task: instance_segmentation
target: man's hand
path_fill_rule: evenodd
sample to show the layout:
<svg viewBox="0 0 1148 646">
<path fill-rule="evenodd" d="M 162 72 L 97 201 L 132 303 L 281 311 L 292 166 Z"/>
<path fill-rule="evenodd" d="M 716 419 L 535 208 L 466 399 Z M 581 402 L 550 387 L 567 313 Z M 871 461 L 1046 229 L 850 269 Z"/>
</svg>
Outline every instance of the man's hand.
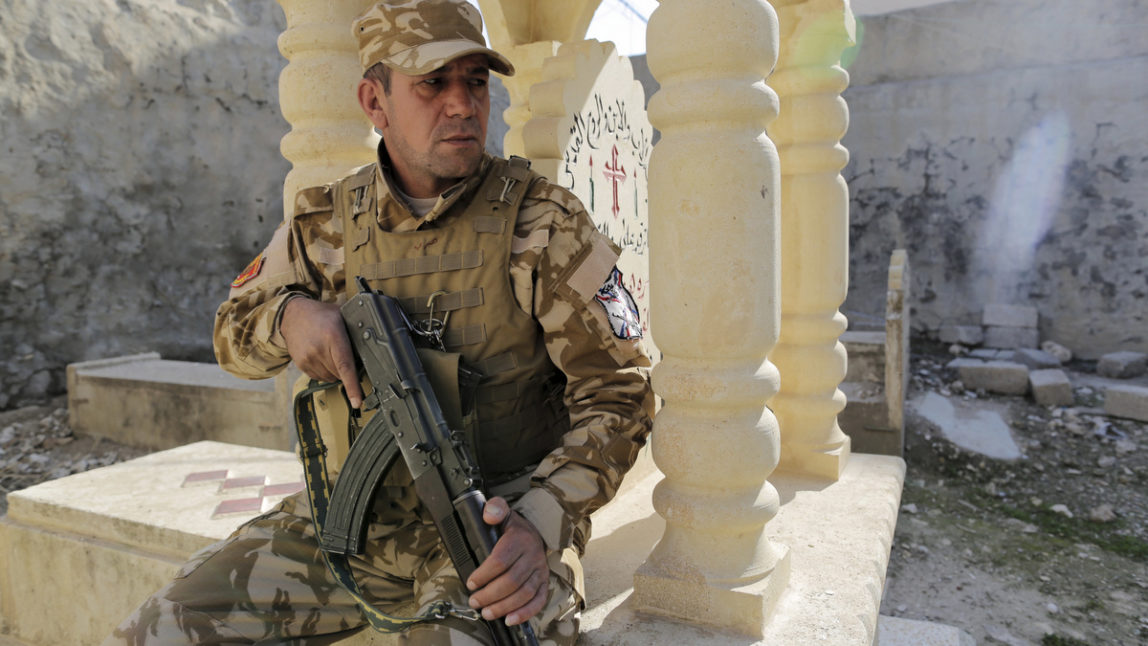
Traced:
<svg viewBox="0 0 1148 646">
<path fill-rule="evenodd" d="M 481 608 L 483 617 L 489 621 L 504 616 L 507 626 L 523 623 L 543 609 L 547 599 L 549 572 L 542 537 L 530 522 L 511 510 L 504 498 L 494 497 L 487 502 L 483 515 L 484 522 L 491 525 L 503 524 L 503 533 L 490 555 L 473 573 L 465 584 L 473 593 L 470 599 L 470 607 L 477 609 Z"/>
<path fill-rule="evenodd" d="M 287 345 L 288 353 L 302 372 L 311 378 L 326 381 L 341 381 L 353 408 L 360 408 L 363 397 L 355 366 L 353 353 L 338 306 L 302 297 L 295 297 L 288 301 L 280 321 L 280 331 Z"/>
</svg>

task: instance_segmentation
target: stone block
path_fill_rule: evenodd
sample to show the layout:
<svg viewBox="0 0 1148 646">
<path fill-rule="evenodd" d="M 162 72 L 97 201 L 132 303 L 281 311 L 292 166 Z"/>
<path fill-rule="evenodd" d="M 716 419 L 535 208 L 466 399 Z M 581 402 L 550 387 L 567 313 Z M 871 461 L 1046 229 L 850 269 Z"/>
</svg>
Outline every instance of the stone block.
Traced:
<svg viewBox="0 0 1148 646">
<path fill-rule="evenodd" d="M 275 380 L 245 380 L 230 375 L 214 364 L 164 360 L 154 353 L 72 364 L 67 369 L 69 422 L 76 431 L 135 446 L 161 450 L 205 440 L 284 450 L 291 449 L 291 437 L 286 424 L 287 399 L 277 393 Z"/>
<path fill-rule="evenodd" d="M 984 307 L 982 319 L 983 325 L 997 327 L 1034 328 L 1038 327 L 1039 315 L 1037 309 L 1033 307 L 1007 304 L 989 304 Z"/>
<path fill-rule="evenodd" d="M 839 389 L 846 395 L 846 406 L 838 415 L 838 424 L 842 431 L 851 438 L 851 451 L 858 453 L 891 455 L 900 457 L 903 453 L 903 433 L 901 429 L 894 428 L 890 420 L 888 399 L 883 384 L 871 382 L 847 382 L 840 383 Z"/>
<path fill-rule="evenodd" d="M 1119 385 L 1108 387 L 1105 392 L 1105 402 L 1104 407 L 1105 413 L 1112 416 L 1133 419 L 1148 422 L 1148 387 L 1131 385 Z"/>
<path fill-rule="evenodd" d="M 969 353 L 969 357 L 985 360 L 992 360 L 996 359 L 998 354 L 1000 351 L 996 349 L 984 348 L 978 348 L 980 349 L 973 350 Z"/>
<path fill-rule="evenodd" d="M 138 603 L 167 583 L 190 554 L 229 535 L 240 523 L 268 509 L 286 494 L 302 486 L 301 466 L 293 453 L 210 442 L 200 442 L 37 485 L 8 495 L 9 511 L 0 524 L 0 618 L 13 637 L 33 645 L 98 644 Z M 231 485 L 250 484 L 237 478 L 260 476 L 264 486 L 226 487 L 226 480 L 233 478 Z M 60 609 L 68 609 L 67 621 L 61 621 Z M 280 485 L 275 492 L 264 485 Z"/>
<path fill-rule="evenodd" d="M 1046 406 L 1071 406 L 1075 400 L 1071 384 L 1065 372 L 1059 369 L 1042 369 L 1030 371 L 1029 380 L 1034 400 L 1039 404 Z"/>
<path fill-rule="evenodd" d="M 967 360 L 958 359 L 948 365 L 957 370 L 963 383 L 967 389 L 974 390 L 984 389 L 985 391 L 1003 394 L 1022 395 L 1026 393 L 1028 388 L 1028 368 L 1018 363 L 1002 361 L 995 361 L 983 362 L 971 359 Z"/>
<path fill-rule="evenodd" d="M 984 332 L 981 326 L 974 326 L 951 325 L 941 327 L 940 332 L 940 341 L 947 343 L 958 343 L 969 346 L 976 346 L 981 344 L 984 339 Z"/>
<path fill-rule="evenodd" d="M 1148 354 L 1137 352 L 1124 351 L 1102 355 L 1097 364 L 1097 373 L 1105 377 L 1125 379 L 1137 377 L 1143 375 L 1148 367 Z"/>
<path fill-rule="evenodd" d="M 840 336 L 840 340 L 846 349 L 848 360 L 845 381 L 882 383 L 884 379 L 886 356 L 886 334 L 881 331 L 846 331 Z"/>
<path fill-rule="evenodd" d="M 1037 348 L 1039 339 L 1039 331 L 1035 328 L 988 326 L 985 330 L 985 336 L 984 345 L 988 347 L 1012 349 L 1019 348 Z"/>
<path fill-rule="evenodd" d="M 1021 348 L 1012 353 L 1010 360 L 1024 365 L 1034 370 L 1041 370 L 1061 367 L 1061 361 L 1051 354 L 1039 349 L 1031 348 Z"/>
</svg>

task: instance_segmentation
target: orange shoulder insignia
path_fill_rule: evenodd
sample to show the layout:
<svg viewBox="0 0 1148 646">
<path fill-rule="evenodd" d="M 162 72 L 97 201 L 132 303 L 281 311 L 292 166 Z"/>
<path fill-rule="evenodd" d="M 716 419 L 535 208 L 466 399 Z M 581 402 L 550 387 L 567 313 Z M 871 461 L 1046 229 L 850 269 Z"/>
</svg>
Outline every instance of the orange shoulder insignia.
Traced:
<svg viewBox="0 0 1148 646">
<path fill-rule="evenodd" d="M 231 283 L 231 288 L 236 288 L 240 287 L 254 278 L 258 276 L 263 266 L 264 259 L 264 255 L 261 251 L 247 266 Z"/>
</svg>

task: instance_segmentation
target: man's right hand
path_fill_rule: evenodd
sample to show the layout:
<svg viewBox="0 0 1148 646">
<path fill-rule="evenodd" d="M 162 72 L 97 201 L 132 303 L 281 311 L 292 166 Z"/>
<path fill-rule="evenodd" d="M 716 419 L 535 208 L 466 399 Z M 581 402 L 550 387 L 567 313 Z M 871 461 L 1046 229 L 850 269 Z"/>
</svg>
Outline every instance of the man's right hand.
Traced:
<svg viewBox="0 0 1148 646">
<path fill-rule="evenodd" d="M 359 408 L 363 398 L 350 343 L 339 308 L 336 304 L 316 301 L 305 297 L 294 297 L 287 302 L 280 321 L 280 332 L 286 342 L 289 355 L 303 373 L 312 378 L 324 381 L 341 381 L 353 408 Z"/>
</svg>

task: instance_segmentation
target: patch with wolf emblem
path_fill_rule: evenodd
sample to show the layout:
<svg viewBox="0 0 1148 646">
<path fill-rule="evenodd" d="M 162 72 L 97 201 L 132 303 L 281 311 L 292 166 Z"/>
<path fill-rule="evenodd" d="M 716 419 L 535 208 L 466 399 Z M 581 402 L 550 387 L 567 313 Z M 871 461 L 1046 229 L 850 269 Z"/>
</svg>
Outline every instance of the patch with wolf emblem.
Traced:
<svg viewBox="0 0 1148 646">
<path fill-rule="evenodd" d="M 615 267 L 606 281 L 596 293 L 595 299 L 605 310 L 613 332 L 616 337 L 627 340 L 634 340 L 642 338 L 642 328 L 637 307 L 631 295 L 623 284 L 622 276 L 619 270 Z"/>
</svg>

